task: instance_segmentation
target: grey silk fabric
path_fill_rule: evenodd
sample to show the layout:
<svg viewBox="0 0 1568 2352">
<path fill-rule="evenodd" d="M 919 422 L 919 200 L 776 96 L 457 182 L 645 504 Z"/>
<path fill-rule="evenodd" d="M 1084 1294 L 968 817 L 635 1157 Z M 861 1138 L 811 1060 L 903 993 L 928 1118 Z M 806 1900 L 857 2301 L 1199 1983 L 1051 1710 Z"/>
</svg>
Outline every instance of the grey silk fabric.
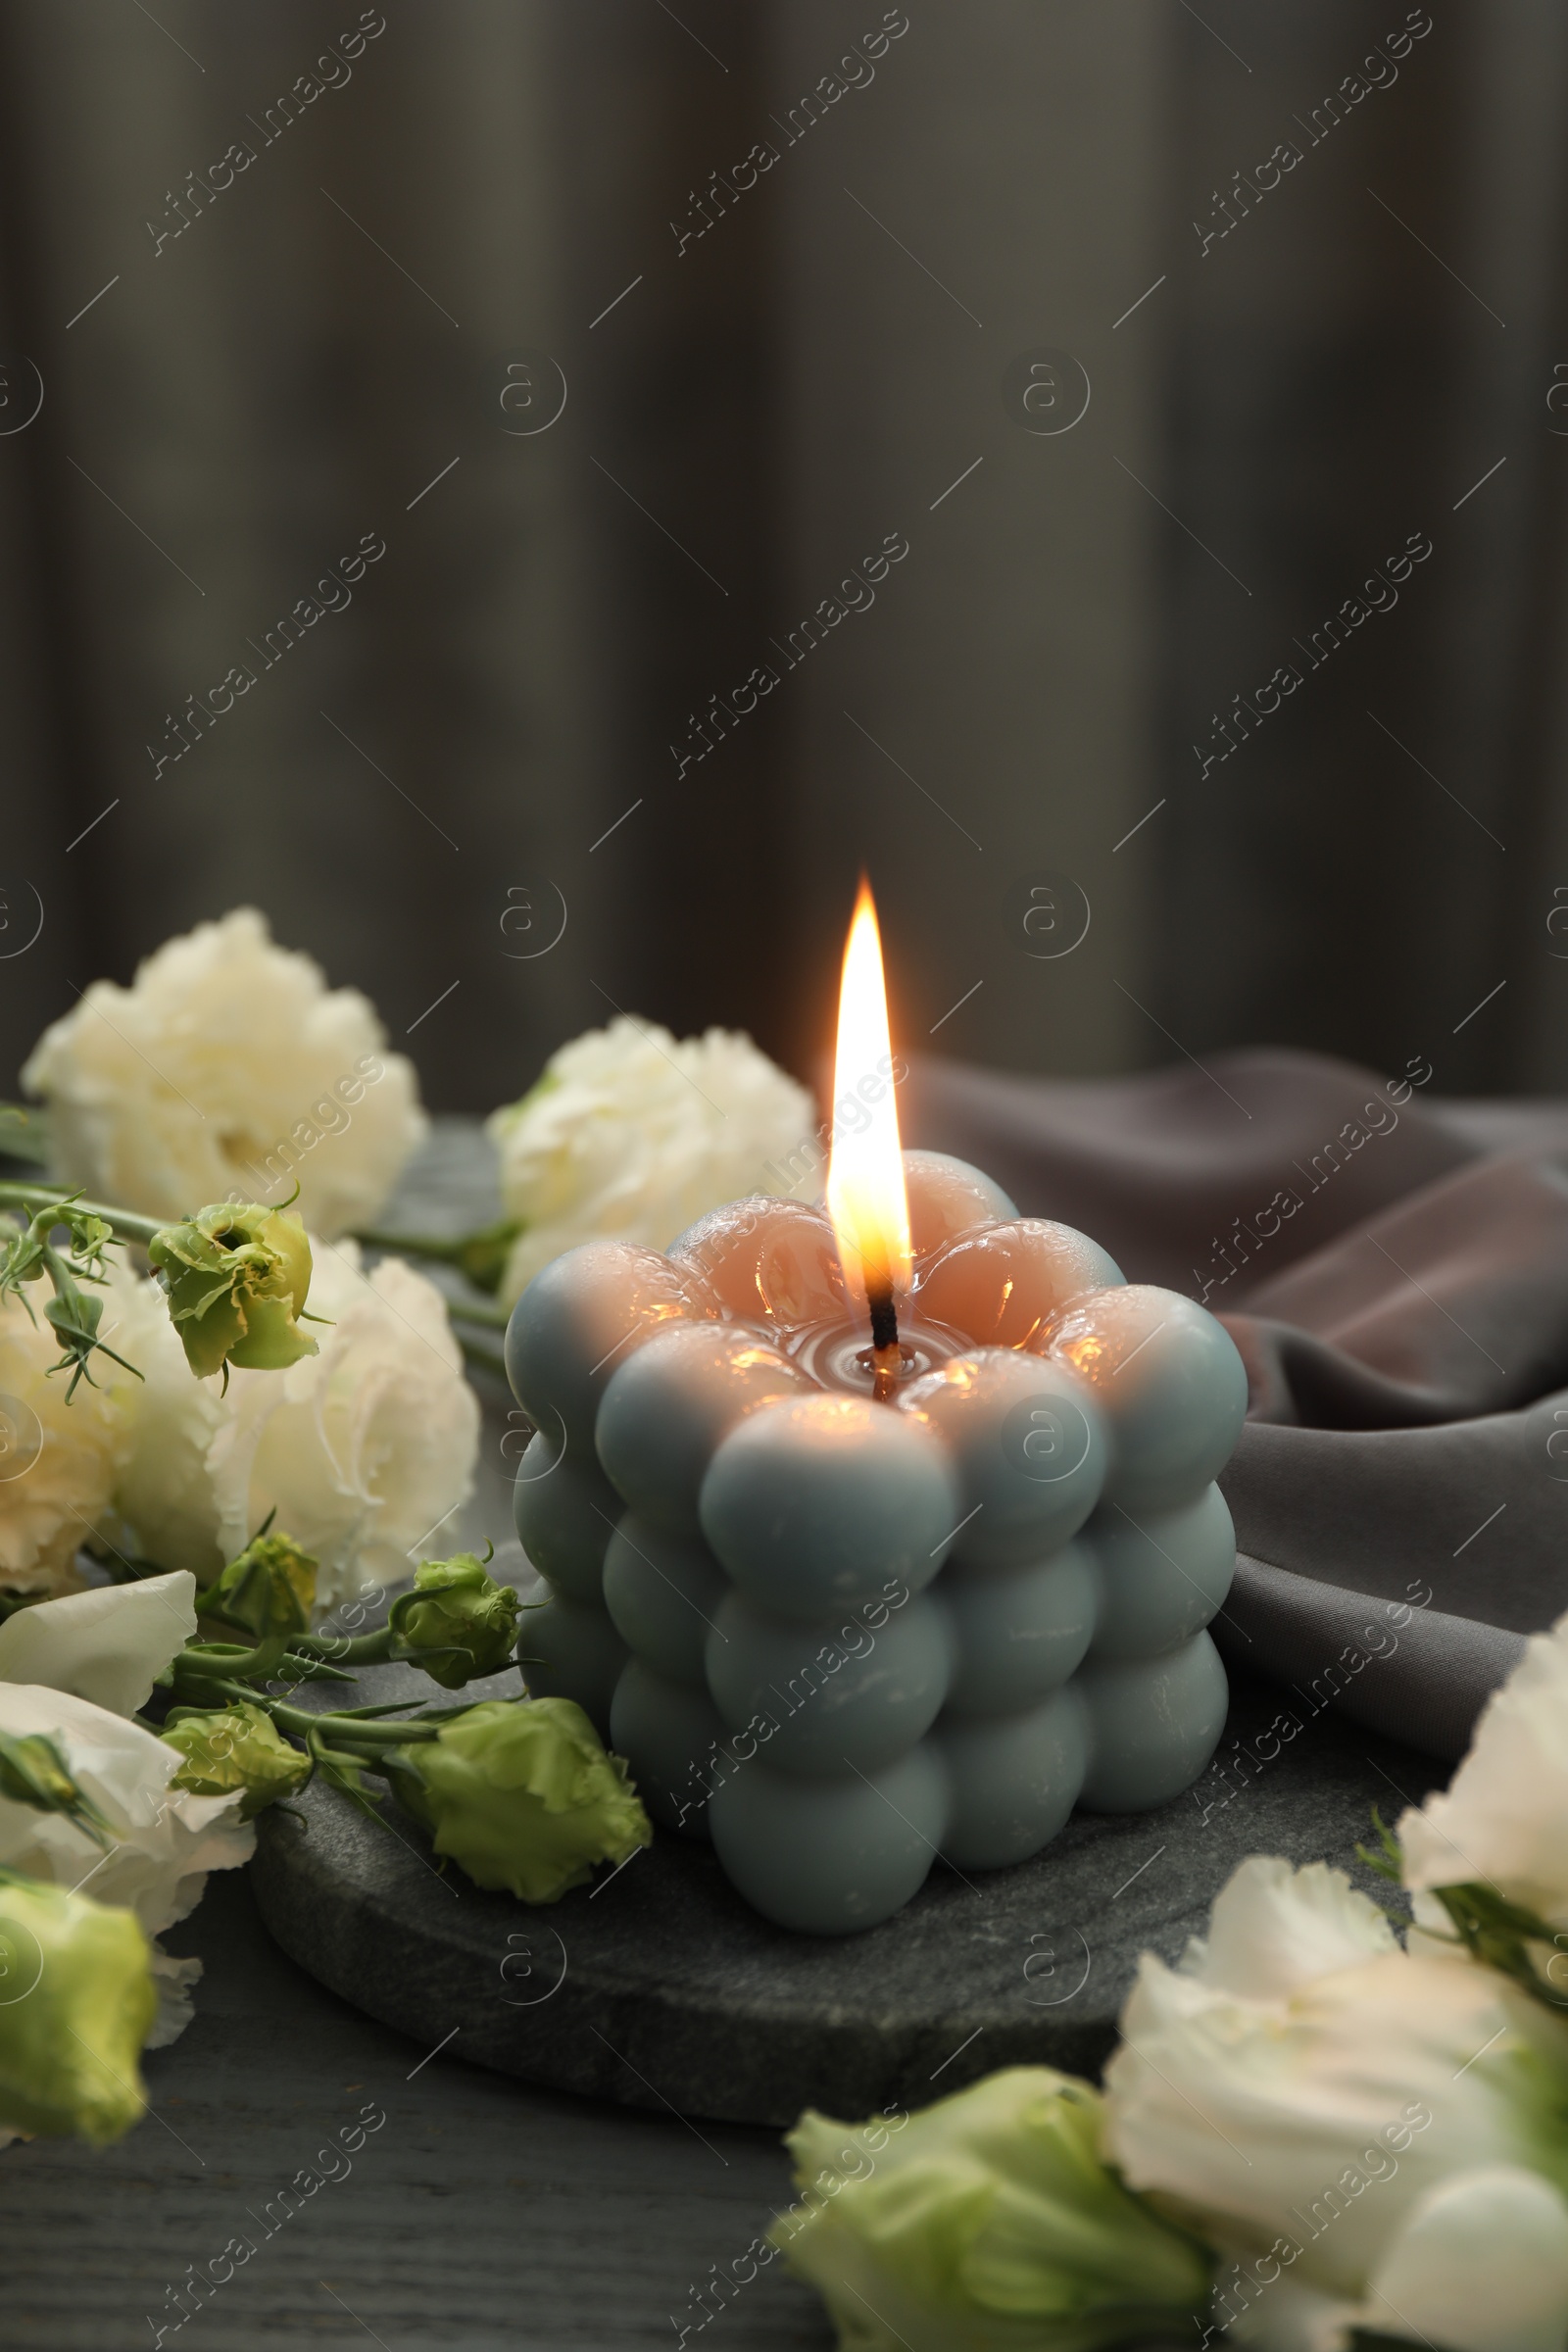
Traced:
<svg viewBox="0 0 1568 2352">
<path fill-rule="evenodd" d="M 1461 1755 L 1478 1708 L 1517 1659 L 1525 1637 L 1568 1611 L 1568 1102 L 1459 1102 L 1432 1097 L 1430 1065 L 1418 1060 L 1394 1080 L 1311 1054 L 1250 1052 L 1132 1079 L 1085 1083 L 1015 1078 L 965 1065 L 916 1062 L 904 1092 L 905 1140 L 970 1158 L 1008 1188 L 1022 1210 L 1079 1226 L 1111 1251 L 1131 1280 L 1158 1283 L 1201 1299 L 1230 1329 L 1250 1371 L 1250 1417 L 1221 1483 L 1235 1519 L 1240 1556 L 1236 1586 L 1212 1632 L 1230 1660 L 1276 1677 L 1315 1712 L 1326 1704 L 1440 1757 Z"/>
</svg>

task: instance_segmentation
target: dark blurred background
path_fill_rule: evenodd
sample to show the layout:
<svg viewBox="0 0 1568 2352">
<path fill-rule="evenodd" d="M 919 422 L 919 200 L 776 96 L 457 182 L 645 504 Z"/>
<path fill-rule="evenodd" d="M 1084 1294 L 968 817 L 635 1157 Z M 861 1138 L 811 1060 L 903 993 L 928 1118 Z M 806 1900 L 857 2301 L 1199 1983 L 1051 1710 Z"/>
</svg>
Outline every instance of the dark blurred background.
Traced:
<svg viewBox="0 0 1568 2352">
<path fill-rule="evenodd" d="M 1395 1067 L 1425 1054 L 1446 1093 L 1568 1087 L 1568 814 L 1564 486 L 1568 476 L 1568 17 L 1543 0 L 1202 0 L 964 1 L 459 0 L 451 6 L 13 0 L 0 11 L 0 652 L 3 1088 L 45 1022 L 192 921 L 244 902 L 375 1001 L 437 1106 L 480 1109 L 522 1091 L 552 1047 L 622 1006 L 682 1031 L 733 1023 L 804 1073 L 822 1048 L 857 868 L 878 892 L 903 1042 L 986 1062 L 1082 1075 L 1277 1040 Z"/>
</svg>

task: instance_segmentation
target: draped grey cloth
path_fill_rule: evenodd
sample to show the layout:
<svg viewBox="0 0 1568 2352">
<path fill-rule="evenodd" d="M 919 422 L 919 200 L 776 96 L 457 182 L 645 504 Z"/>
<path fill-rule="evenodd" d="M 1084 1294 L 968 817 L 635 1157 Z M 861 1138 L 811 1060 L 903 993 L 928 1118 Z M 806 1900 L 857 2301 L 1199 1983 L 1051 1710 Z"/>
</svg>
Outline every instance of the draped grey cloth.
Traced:
<svg viewBox="0 0 1568 2352">
<path fill-rule="evenodd" d="M 1519 1657 L 1524 1638 L 1568 1610 L 1568 1102 L 1474 1103 L 1428 1098 L 1429 1066 L 1418 1061 L 1396 1081 L 1324 1057 L 1273 1051 L 1216 1056 L 1205 1066 L 1096 1083 L 1053 1083 L 928 1061 L 912 1070 L 904 1117 L 907 1141 L 970 1157 L 1007 1186 L 1023 1210 L 1080 1226 L 1112 1251 L 1128 1276 L 1198 1297 L 1227 1324 L 1249 1368 L 1250 1417 L 1221 1484 L 1238 1526 L 1238 1582 L 1213 1634 L 1228 1656 L 1435 1755 L 1461 1755 L 1479 1706 Z"/>
</svg>

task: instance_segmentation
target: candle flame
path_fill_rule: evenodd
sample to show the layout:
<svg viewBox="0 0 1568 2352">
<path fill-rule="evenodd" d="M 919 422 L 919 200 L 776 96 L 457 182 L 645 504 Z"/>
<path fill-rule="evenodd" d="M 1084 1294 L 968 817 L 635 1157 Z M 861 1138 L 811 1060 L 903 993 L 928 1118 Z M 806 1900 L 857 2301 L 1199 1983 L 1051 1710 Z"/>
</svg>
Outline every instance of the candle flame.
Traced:
<svg viewBox="0 0 1568 2352">
<path fill-rule="evenodd" d="M 892 1072 L 893 1065 L 879 930 L 869 884 L 862 877 L 845 950 L 835 1056 L 832 1141 L 826 1199 L 847 1285 L 860 1302 L 907 1293 L 910 1272 L 909 1225 Z M 858 1106 L 853 1129 L 843 1112 L 848 1102 Z M 882 1086 L 879 1100 L 866 1101 L 880 1079 Z"/>
</svg>

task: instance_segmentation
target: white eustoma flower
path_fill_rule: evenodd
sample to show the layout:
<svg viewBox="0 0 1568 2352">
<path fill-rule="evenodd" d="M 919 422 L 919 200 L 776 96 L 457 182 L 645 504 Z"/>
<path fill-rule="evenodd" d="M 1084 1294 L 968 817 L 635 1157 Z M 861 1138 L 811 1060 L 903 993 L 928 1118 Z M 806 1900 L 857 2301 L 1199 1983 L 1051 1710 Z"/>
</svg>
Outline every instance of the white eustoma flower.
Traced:
<svg viewBox="0 0 1568 2352">
<path fill-rule="evenodd" d="M 276 1523 L 318 1560 L 318 1604 L 326 1609 L 362 1592 L 407 1579 L 418 1559 L 441 1549 L 440 1531 L 471 1490 L 481 1418 L 441 1294 L 429 1280 L 396 1258 L 384 1258 L 367 1275 L 356 1245 L 347 1242 L 317 1250 L 308 1311 L 327 1320 L 312 1326 L 320 1351 L 281 1372 L 241 1370 L 231 1376 L 225 1417 L 209 1450 L 223 1556 L 236 1556 L 274 1510 Z"/>
<path fill-rule="evenodd" d="M 218 1377 L 200 1380 L 193 1374 L 170 1316 L 167 1294 L 156 1280 L 138 1280 L 122 1270 L 114 1274 L 104 1319 L 105 1338 L 142 1376 L 140 1381 L 120 1375 L 115 1392 L 126 1434 L 113 1488 L 113 1503 L 123 1524 L 116 1546 L 170 1570 L 185 1569 L 204 1585 L 214 1580 L 226 1558 L 220 1542 L 218 1500 L 208 1459 L 213 1444 L 229 1413 Z"/>
<path fill-rule="evenodd" d="M 169 942 L 139 967 L 129 990 L 101 979 L 40 1039 L 23 1072 L 24 1085 L 46 1100 L 57 1173 L 93 1197 L 172 1221 L 228 1197 L 278 1205 L 299 1182 L 299 1208 L 311 1232 L 329 1237 L 374 1220 L 408 1154 L 426 1129 L 409 1060 L 384 1052 L 385 1033 L 369 1002 L 355 989 L 327 990 L 319 967 L 308 956 L 275 947 L 263 914 L 242 907 Z"/>
<path fill-rule="evenodd" d="M 0 1797 L 0 1864 L 133 1911 L 150 1937 L 185 1917 L 200 1899 L 209 1871 L 243 1865 L 255 1850 L 255 1828 L 239 1823 L 240 1793 L 211 1798 L 169 1787 L 182 1760 L 175 1749 L 139 1725 L 81 1698 L 50 1688 L 0 1682 L 0 1731 L 12 1736 L 44 1735 L 53 1740 L 74 1781 L 108 1821 L 111 1842 L 107 1850 L 69 1819 Z M 200 1961 L 172 1958 L 155 1947 L 154 1972 L 162 2006 L 151 2046 L 172 2039 L 190 2016 L 189 1988 L 201 1972 Z"/>
<path fill-rule="evenodd" d="M 678 1041 L 664 1029 L 624 1016 L 561 1048 L 529 1095 L 493 1114 L 487 1127 L 499 1150 L 502 1198 L 508 1214 L 526 1224 L 509 1262 L 502 1295 L 510 1303 L 545 1263 L 585 1240 L 609 1237 L 662 1249 L 711 1208 L 747 1195 L 789 1191 L 791 1176 L 778 1166 L 796 1152 L 814 1125 L 811 1098 L 742 1034 L 710 1028 L 703 1037 Z"/>
<path fill-rule="evenodd" d="M 93 1360 L 93 1385 L 82 1379 L 68 1405 L 69 1373 L 49 1373 L 61 1356 L 60 1343 L 42 1312 L 50 1293 L 46 1282 L 28 1287 L 36 1322 L 21 1298 L 0 1300 L 0 1584 L 26 1592 L 56 1592 L 75 1587 L 74 1557 L 79 1545 L 109 1523 L 115 1483 L 127 1446 L 127 1433 L 119 1392 L 126 1377 L 101 1355 Z"/>
<path fill-rule="evenodd" d="M 1146 1954 L 1122 2019 L 1124 2043 L 1106 2070 L 1107 2150 L 1132 2187 L 1151 2192 L 1235 2261 L 1219 2280 L 1217 2314 L 1270 2346 L 1333 2342 L 1375 2298 L 1381 2317 L 1360 2322 L 1402 2335 L 1424 2329 L 1388 2314 L 1409 2278 L 1400 2240 L 1432 2245 L 1434 2199 L 1481 2173 L 1491 2180 L 1466 2192 L 1494 2212 L 1499 2249 L 1551 2242 L 1568 2172 L 1568 2027 L 1505 1976 L 1455 1956 L 1401 1951 L 1377 1907 L 1322 1863 L 1298 1872 L 1279 1859 L 1253 1857 L 1239 1868 L 1216 1901 L 1209 1941 L 1193 1940 L 1178 1969 Z M 1437 2339 L 1454 2352 L 1539 2352 L 1540 2294 L 1501 2260 L 1489 2264 L 1488 2321 L 1457 2334 L 1450 2315 Z M 1568 2269 L 1547 2296 L 1559 2347 L 1568 2331 Z M 1510 2202 L 1506 2182 L 1527 2183 Z"/>
<path fill-rule="evenodd" d="M 1482 1711 L 1467 1754 L 1447 1788 L 1402 1815 L 1397 1826 L 1406 1886 L 1419 1895 L 1441 1886 L 1479 1882 L 1560 1929 L 1568 1930 L 1568 1616 L 1548 1633 L 1531 1638 L 1521 1662 Z M 1437 1904 L 1418 1900 L 1415 1913 L 1423 1925 L 1447 1927 Z M 1553 1977 L 1568 1980 L 1568 1969 L 1558 1963 Z"/>
<path fill-rule="evenodd" d="M 126 1585 L 100 1587 L 22 1608 L 0 1623 L 0 1683 L 40 1685 L 84 1699 L 113 1714 L 129 1718 L 147 1701 L 157 1676 L 196 1634 L 195 1580 L 188 1572 L 179 1571 Z"/>
</svg>

